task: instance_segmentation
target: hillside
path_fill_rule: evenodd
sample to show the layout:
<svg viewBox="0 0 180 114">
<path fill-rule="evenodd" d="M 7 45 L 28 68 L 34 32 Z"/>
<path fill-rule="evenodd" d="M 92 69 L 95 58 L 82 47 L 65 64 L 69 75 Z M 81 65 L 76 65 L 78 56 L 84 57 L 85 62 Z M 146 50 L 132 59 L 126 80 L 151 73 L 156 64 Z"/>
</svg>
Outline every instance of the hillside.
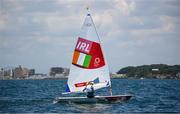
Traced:
<svg viewBox="0 0 180 114">
<path fill-rule="evenodd" d="M 180 65 L 174 65 L 158 64 L 153 64 L 149 65 L 135 66 L 131 66 L 125 67 L 121 69 L 116 73 L 118 74 L 122 74 L 126 76 L 126 78 L 152 78 L 169 79 L 180 79 Z"/>
</svg>

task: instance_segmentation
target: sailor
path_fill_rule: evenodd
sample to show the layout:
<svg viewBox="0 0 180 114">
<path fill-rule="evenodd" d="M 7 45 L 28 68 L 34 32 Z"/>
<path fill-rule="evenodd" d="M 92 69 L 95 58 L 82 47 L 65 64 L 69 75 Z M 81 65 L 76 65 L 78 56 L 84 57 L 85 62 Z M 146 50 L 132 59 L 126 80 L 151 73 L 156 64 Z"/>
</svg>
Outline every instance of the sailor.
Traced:
<svg viewBox="0 0 180 114">
<path fill-rule="evenodd" d="M 83 90 L 85 93 L 86 91 L 86 96 L 89 98 L 94 98 L 94 86 L 93 88 L 94 83 L 91 81 L 89 82 L 87 82 L 86 86 Z"/>
</svg>

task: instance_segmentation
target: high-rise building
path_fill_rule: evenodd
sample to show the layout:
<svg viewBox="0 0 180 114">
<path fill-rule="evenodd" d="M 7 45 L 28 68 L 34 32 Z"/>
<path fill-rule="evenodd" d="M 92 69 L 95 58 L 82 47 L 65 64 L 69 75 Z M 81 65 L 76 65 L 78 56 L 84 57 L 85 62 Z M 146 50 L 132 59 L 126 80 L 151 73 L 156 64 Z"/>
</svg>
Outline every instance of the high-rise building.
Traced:
<svg viewBox="0 0 180 114">
<path fill-rule="evenodd" d="M 21 67 L 20 65 L 18 68 L 17 66 L 14 70 L 14 78 L 19 79 L 17 78 L 23 79 L 28 77 L 29 75 L 29 69 Z"/>
<path fill-rule="evenodd" d="M 29 76 L 35 75 L 35 69 L 30 69 L 29 72 Z"/>
<path fill-rule="evenodd" d="M 4 79 L 4 69 L 2 67 L 0 70 L 0 79 Z"/>
<path fill-rule="evenodd" d="M 59 76 L 57 75 L 62 76 L 67 76 L 69 73 L 69 69 L 60 67 L 52 67 L 50 70 L 50 74 L 49 72 L 50 76 Z"/>
</svg>

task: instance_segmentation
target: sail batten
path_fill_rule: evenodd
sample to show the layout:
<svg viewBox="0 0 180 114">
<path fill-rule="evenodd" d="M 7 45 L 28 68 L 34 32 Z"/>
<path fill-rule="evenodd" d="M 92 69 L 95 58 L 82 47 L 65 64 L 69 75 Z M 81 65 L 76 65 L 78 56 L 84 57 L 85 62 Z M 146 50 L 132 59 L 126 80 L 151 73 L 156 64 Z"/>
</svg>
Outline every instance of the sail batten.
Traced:
<svg viewBox="0 0 180 114">
<path fill-rule="evenodd" d="M 100 42 L 99 36 L 98 35 L 92 18 L 89 12 L 88 13 L 82 27 L 78 38 L 77 39 L 77 43 L 76 43 L 72 58 L 72 64 L 70 69 L 70 73 L 68 79 L 67 86 L 69 91 L 65 91 L 70 93 L 77 92 L 82 92 L 85 87 L 87 83 L 87 82 L 92 81 L 95 83 L 94 87 L 98 89 L 105 87 L 107 87 L 111 85 L 110 79 L 108 66 L 106 61 L 104 57 Z"/>
</svg>

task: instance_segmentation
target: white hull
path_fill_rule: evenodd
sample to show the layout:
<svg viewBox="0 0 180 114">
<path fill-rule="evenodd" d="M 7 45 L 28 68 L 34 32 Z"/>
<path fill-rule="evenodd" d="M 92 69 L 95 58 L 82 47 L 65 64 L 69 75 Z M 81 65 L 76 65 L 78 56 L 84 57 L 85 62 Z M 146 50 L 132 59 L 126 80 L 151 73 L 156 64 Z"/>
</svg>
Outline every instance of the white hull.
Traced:
<svg viewBox="0 0 180 114">
<path fill-rule="evenodd" d="M 132 96 L 130 95 L 115 95 L 111 96 L 95 96 L 94 98 L 80 97 L 60 97 L 56 98 L 55 102 L 62 103 L 82 103 L 80 104 L 87 103 L 110 103 L 121 102 L 129 100 Z"/>
</svg>

